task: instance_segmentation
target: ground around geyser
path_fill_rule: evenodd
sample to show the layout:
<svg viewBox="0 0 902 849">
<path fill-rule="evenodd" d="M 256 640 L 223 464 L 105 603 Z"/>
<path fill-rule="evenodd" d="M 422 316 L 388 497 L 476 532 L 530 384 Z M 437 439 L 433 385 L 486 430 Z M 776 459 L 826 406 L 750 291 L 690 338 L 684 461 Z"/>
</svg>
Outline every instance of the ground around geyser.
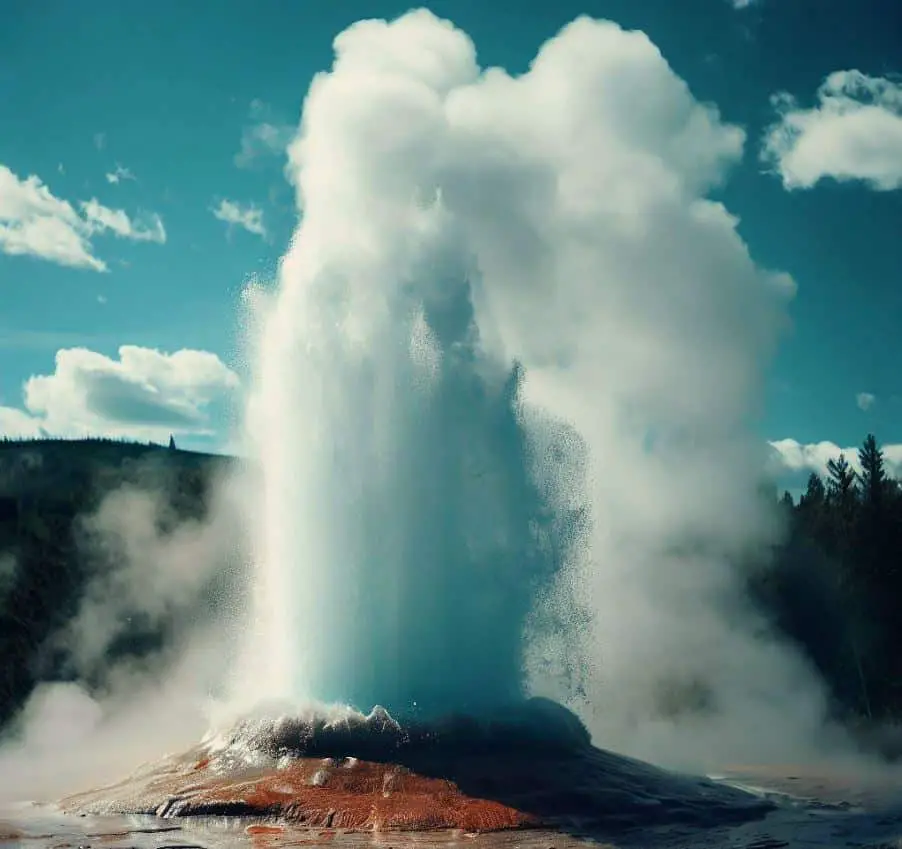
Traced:
<svg viewBox="0 0 902 849">
<path fill-rule="evenodd" d="M 561 849 L 588 841 L 611 847 L 742 847 L 749 849 L 813 846 L 902 846 L 902 783 L 894 771 L 866 777 L 822 770 L 737 768 L 716 779 L 679 775 L 592 747 L 576 718 L 554 704 L 535 702 L 497 724 L 458 719 L 435 726 L 402 728 L 382 711 L 331 722 L 315 717 L 247 721 L 185 753 L 148 766 L 115 785 L 80 793 L 52 806 L 27 804 L 0 813 L 0 846 L 13 844 L 41 849 L 73 849 L 77 846 L 261 849 L 309 845 L 451 846 L 461 844 L 489 849 Z"/>
<path fill-rule="evenodd" d="M 303 828 L 268 820 L 223 817 L 166 819 L 140 816 L 72 816 L 52 806 L 24 805 L 0 811 L 0 845 L 36 849 L 71 849 L 101 846 L 110 849 L 281 849 L 290 847 L 331 845 L 336 849 L 360 849 L 377 846 L 383 849 L 509 849 L 572 849 L 593 845 L 613 849 L 826 849 L 857 847 L 864 849 L 887 849 L 902 846 L 902 805 L 855 807 L 842 797 L 854 798 L 860 787 L 851 776 L 845 786 L 835 776 L 799 775 L 797 768 L 748 771 L 743 777 L 765 787 L 792 784 L 801 797 L 777 796 L 775 808 L 765 817 L 744 823 L 702 828 L 686 824 L 650 825 L 611 834 L 603 828 L 574 833 L 540 829 L 500 831 L 476 834 L 451 829 L 420 832 L 347 832 L 340 829 Z M 885 796 L 902 800 L 902 784 L 895 781 L 883 788 Z M 828 798 L 818 798 L 812 794 L 827 781 L 832 789 Z"/>
</svg>

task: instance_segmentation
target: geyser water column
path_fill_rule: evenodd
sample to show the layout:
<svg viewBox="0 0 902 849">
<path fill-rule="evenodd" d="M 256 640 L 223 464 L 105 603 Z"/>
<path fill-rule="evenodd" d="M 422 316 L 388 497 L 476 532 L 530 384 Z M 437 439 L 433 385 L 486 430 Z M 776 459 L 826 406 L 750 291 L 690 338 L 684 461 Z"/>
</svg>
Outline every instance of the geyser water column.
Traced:
<svg viewBox="0 0 902 849">
<path fill-rule="evenodd" d="M 280 274 L 280 293 L 266 326 L 254 427 L 262 440 L 264 519 L 256 601 L 264 645 L 272 648 L 271 695 L 344 702 L 365 710 L 378 702 L 399 713 L 489 709 L 521 695 L 523 630 L 536 593 L 554 576 L 564 557 L 557 515 L 546 506 L 533 482 L 519 408 L 519 370 L 503 368 L 481 356 L 472 314 L 467 269 L 455 263 L 458 251 L 449 251 L 441 203 L 410 204 L 409 244 L 391 244 L 392 233 L 368 233 L 379 221 L 361 222 L 359 232 L 342 234 L 337 256 L 316 258 L 316 242 L 306 249 L 316 218 L 306 221 Z M 383 263 L 371 250 L 382 239 L 409 255 Z"/>
</svg>

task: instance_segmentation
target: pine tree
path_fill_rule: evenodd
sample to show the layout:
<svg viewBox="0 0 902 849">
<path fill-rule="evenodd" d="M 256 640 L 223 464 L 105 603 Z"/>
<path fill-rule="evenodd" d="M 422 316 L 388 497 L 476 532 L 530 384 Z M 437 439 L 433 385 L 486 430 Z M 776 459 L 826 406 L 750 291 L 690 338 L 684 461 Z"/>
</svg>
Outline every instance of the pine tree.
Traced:
<svg viewBox="0 0 902 849">
<path fill-rule="evenodd" d="M 809 509 L 822 507 L 826 499 L 826 490 L 823 481 L 817 473 L 813 472 L 809 475 L 807 483 L 806 492 L 800 497 L 799 507 Z"/>
<path fill-rule="evenodd" d="M 858 450 L 858 459 L 862 470 L 859 476 L 861 482 L 863 503 L 867 506 L 869 512 L 876 516 L 881 513 L 885 503 L 888 487 L 888 483 L 883 452 L 873 434 L 868 434 L 862 445 Z"/>
<path fill-rule="evenodd" d="M 857 475 L 848 462 L 844 454 L 840 453 L 837 458 L 829 460 L 827 464 L 828 477 L 826 487 L 826 499 L 824 515 L 823 538 L 826 550 L 837 562 L 842 583 L 847 583 L 853 580 L 852 573 L 855 569 L 852 554 L 858 499 Z"/>
<path fill-rule="evenodd" d="M 820 476 L 813 471 L 809 476 L 807 483 L 806 491 L 801 495 L 797 509 L 800 523 L 807 533 L 822 543 L 824 536 L 825 526 L 829 521 L 829 516 L 827 510 L 827 495 L 824 483 Z"/>
<path fill-rule="evenodd" d="M 857 475 L 848 462 L 843 452 L 835 459 L 830 459 L 827 464 L 828 479 L 827 490 L 830 500 L 838 512 L 841 519 L 846 522 L 850 522 L 853 518 L 858 499 Z"/>
</svg>

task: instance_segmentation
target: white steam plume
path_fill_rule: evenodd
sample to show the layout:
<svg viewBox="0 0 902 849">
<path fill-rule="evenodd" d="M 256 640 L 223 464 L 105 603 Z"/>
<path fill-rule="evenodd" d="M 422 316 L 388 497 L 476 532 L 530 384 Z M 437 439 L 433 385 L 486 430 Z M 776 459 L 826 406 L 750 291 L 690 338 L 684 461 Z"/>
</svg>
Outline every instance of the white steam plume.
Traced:
<svg viewBox="0 0 902 849">
<path fill-rule="evenodd" d="M 201 518 L 178 517 L 166 500 L 166 492 L 141 483 L 124 485 L 106 496 L 94 514 L 80 518 L 79 529 L 85 541 L 79 553 L 82 557 L 108 563 L 108 567 L 96 571 L 86 587 L 78 613 L 60 636 L 78 673 L 88 676 L 103 665 L 110 647 L 127 634 L 133 622 L 153 627 L 172 619 L 190 622 L 194 611 L 223 600 L 207 597 L 216 592 L 211 582 L 237 570 L 242 541 L 240 478 L 221 475 L 211 485 L 211 501 L 208 512 Z M 151 482 L 155 476 L 160 484 L 160 469 L 147 468 Z M 228 663 L 225 643 L 222 664 Z"/>
</svg>

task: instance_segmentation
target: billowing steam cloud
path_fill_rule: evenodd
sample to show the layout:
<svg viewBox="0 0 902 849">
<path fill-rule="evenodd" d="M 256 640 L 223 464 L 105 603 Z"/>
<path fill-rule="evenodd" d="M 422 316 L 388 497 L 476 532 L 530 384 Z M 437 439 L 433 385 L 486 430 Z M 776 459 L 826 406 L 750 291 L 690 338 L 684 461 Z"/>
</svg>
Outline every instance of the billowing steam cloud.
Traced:
<svg viewBox="0 0 902 849">
<path fill-rule="evenodd" d="M 269 696 L 380 699 L 404 708 L 424 693 L 454 708 L 478 703 L 485 687 L 498 699 L 510 689 L 510 628 L 528 630 L 527 676 L 530 689 L 577 705 L 599 743 L 670 762 L 698 761 L 700 742 L 709 757 L 780 756 L 805 747 L 824 705 L 805 664 L 774 642 L 740 603 L 733 562 L 762 553 L 779 529 L 755 485 L 767 456 L 747 428 L 758 407 L 761 374 L 782 330 L 793 280 L 755 265 L 727 209 L 706 197 L 742 155 L 744 133 L 696 100 L 645 35 L 581 17 L 548 42 L 521 77 L 477 66 L 474 46 L 464 33 L 422 9 L 392 21 L 361 21 L 336 37 L 334 68 L 314 78 L 288 158 L 302 220 L 280 270 L 280 292 L 263 322 L 258 384 L 249 411 L 250 430 L 264 466 L 263 519 L 259 534 L 256 682 Z M 527 612 L 522 591 L 527 581 L 535 608 Z"/>
<path fill-rule="evenodd" d="M 115 490 L 102 501 L 96 513 L 81 518 L 82 558 L 104 561 L 110 566 L 96 571 L 86 588 L 77 614 L 59 639 L 67 646 L 71 664 L 79 675 L 95 679 L 108 664 L 110 651 L 137 629 L 168 630 L 169 641 L 186 635 L 202 604 L 213 605 L 224 600 L 217 597 L 217 578 L 222 597 L 222 579 L 237 568 L 241 543 L 238 498 L 234 486 L 220 486 L 210 513 L 204 520 L 177 517 L 160 490 L 128 485 Z"/>
</svg>

